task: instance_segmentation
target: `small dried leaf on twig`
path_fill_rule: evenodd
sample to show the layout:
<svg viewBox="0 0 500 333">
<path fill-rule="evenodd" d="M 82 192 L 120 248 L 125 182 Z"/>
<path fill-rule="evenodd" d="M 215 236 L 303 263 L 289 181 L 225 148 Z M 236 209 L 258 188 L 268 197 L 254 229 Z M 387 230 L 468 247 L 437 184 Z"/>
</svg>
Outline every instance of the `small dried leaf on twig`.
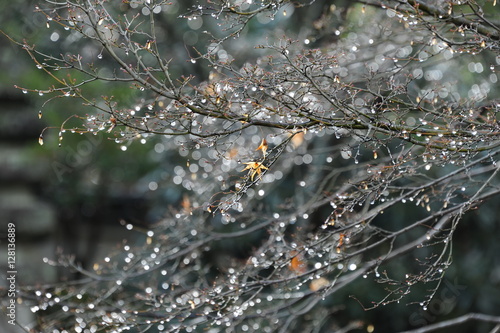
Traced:
<svg viewBox="0 0 500 333">
<path fill-rule="evenodd" d="M 243 163 L 247 165 L 241 172 L 246 171 L 244 170 L 249 170 L 249 174 L 252 181 L 253 181 L 256 174 L 260 177 L 260 176 L 264 170 L 265 170 L 269 169 L 263 165 L 262 162 L 258 162 L 252 161 L 253 162 L 249 162 Z"/>
<path fill-rule="evenodd" d="M 259 146 L 256 150 L 261 150 L 264 157 L 266 156 L 266 153 L 268 148 L 268 144 L 265 138 L 264 138 Z"/>
</svg>

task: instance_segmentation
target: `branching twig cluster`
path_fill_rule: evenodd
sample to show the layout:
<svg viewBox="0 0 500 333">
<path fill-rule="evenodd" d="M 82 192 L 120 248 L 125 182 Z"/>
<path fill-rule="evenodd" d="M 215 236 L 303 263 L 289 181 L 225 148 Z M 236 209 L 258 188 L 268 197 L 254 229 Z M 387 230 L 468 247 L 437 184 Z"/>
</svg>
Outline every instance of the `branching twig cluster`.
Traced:
<svg viewBox="0 0 500 333">
<path fill-rule="evenodd" d="M 250 53 L 259 57 L 240 60 L 229 51 L 232 41 L 250 33 L 255 20 L 281 21 L 287 10 L 316 6 L 314 2 L 273 0 L 253 1 L 206 1 L 186 9 L 180 20 L 203 20 L 210 42 L 206 49 L 194 49 L 187 63 L 203 63 L 210 71 L 206 80 L 175 74 L 178 59 L 165 57 L 161 12 L 174 5 L 166 1 L 133 1 L 123 4 L 100 0 L 48 2 L 38 9 L 46 15 L 48 24 L 62 26 L 75 41 L 75 52 L 53 54 L 25 41 L 19 42 L 40 69 L 55 81 L 45 89 L 22 89 L 59 98 L 74 98 L 93 111 L 72 116 L 83 121 L 78 126 L 68 121 L 58 127 L 60 140 L 70 133 L 107 133 L 124 148 L 138 138 L 146 140 L 153 135 L 165 136 L 168 149 L 188 150 L 197 166 L 178 169 L 179 182 L 190 194 L 179 209 L 143 235 L 144 244 L 136 247 L 127 244 L 88 271 L 66 256 L 51 264 L 67 266 L 88 277 L 79 284 L 40 287 L 24 292 L 34 301 L 33 312 L 46 311 L 38 326 L 46 330 L 65 324 L 74 327 L 94 327 L 116 332 L 128 329 L 190 332 L 203 329 L 265 332 L 318 329 L 338 325 L 321 303 L 360 279 L 369 277 L 387 287 L 385 297 L 368 304 L 354 295 L 366 310 L 408 298 L 414 285 L 428 284 L 429 294 L 418 300 L 425 308 L 432 299 L 447 268 L 452 264 L 452 237 L 465 213 L 498 194 L 497 165 L 500 141 L 499 104 L 493 97 L 496 72 L 499 65 L 499 23 L 474 1 L 443 1 L 443 7 L 422 1 L 361 1 L 351 4 L 345 25 L 331 28 L 334 41 L 312 50 L 300 35 L 259 40 Z M 98 82 L 131 90 L 130 99 L 120 100 L 107 93 L 99 97 L 88 94 L 88 88 Z M 251 243 L 244 258 L 216 251 L 226 241 Z M 390 225 L 385 223 L 385 216 L 408 208 L 419 214 Z M 405 258 L 416 259 L 405 274 L 390 271 L 391 262 Z M 463 77 L 488 71 L 492 75 L 468 85 Z M 280 190 L 288 181 L 296 184 L 288 194 Z M 355 320 L 345 327 L 346 331 L 365 325 Z M 83 48 L 98 50 L 97 56 L 82 55 Z M 471 55 L 483 56 L 484 62 L 472 61 Z"/>
</svg>

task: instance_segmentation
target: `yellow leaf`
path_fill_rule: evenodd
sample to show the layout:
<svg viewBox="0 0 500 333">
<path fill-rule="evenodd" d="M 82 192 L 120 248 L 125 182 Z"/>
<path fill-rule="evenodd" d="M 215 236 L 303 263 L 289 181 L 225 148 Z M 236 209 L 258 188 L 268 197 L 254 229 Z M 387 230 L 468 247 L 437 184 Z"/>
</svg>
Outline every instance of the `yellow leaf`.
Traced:
<svg viewBox="0 0 500 333">
<path fill-rule="evenodd" d="M 249 170 L 248 174 L 250 175 L 252 181 L 253 181 L 256 174 L 260 177 L 260 176 L 263 171 L 269 169 L 263 165 L 262 162 L 258 162 L 252 161 L 253 162 L 249 162 L 243 163 L 247 165 L 246 166 L 241 172 L 246 171 L 244 170 Z"/>
</svg>

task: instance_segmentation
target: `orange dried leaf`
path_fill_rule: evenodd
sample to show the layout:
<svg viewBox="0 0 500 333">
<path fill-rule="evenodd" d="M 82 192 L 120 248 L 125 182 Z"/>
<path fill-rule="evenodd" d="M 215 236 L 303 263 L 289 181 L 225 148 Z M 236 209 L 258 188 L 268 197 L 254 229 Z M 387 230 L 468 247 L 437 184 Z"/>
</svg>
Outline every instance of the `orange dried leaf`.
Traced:
<svg viewBox="0 0 500 333">
<path fill-rule="evenodd" d="M 267 139 L 262 139 L 262 141 L 258 148 L 255 150 L 261 150 L 263 154 L 264 158 L 266 155 L 267 150 L 268 148 L 268 144 L 266 140 Z"/>
<path fill-rule="evenodd" d="M 302 255 L 298 254 L 291 259 L 290 264 L 290 270 L 298 274 L 302 274 L 306 272 L 307 270 L 307 265 L 305 261 L 303 259 Z"/>
<path fill-rule="evenodd" d="M 111 122 L 111 125 L 107 131 L 107 133 L 109 133 L 116 127 L 117 123 L 117 121 L 115 117 L 110 117 L 109 121 Z"/>
<path fill-rule="evenodd" d="M 338 243 L 336 248 L 336 252 L 339 253 L 341 252 L 342 248 L 349 239 L 345 233 L 340 233 Z"/>
<path fill-rule="evenodd" d="M 181 203 L 181 205 L 185 214 L 187 215 L 191 214 L 192 210 L 191 203 L 188 195 L 184 194 L 183 199 Z"/>
<path fill-rule="evenodd" d="M 241 172 L 246 171 L 244 170 L 249 170 L 248 174 L 249 174 L 252 181 L 253 181 L 256 174 L 260 177 L 260 176 L 264 170 L 265 170 L 269 169 L 263 165 L 262 162 L 258 162 L 252 161 L 253 162 L 249 162 L 243 163 L 247 165 L 246 166 Z"/>
<path fill-rule="evenodd" d="M 301 132 L 296 134 L 292 137 L 291 141 L 294 148 L 298 148 L 299 146 L 303 144 L 304 140 L 304 134 L 305 133 Z"/>
<path fill-rule="evenodd" d="M 310 290 L 314 292 L 319 290 L 329 285 L 329 280 L 323 277 L 321 277 L 312 281 L 311 282 L 309 286 Z"/>
<path fill-rule="evenodd" d="M 205 96 L 212 97 L 218 97 L 216 86 L 212 83 L 210 83 L 207 85 L 202 87 L 202 91 Z"/>
</svg>

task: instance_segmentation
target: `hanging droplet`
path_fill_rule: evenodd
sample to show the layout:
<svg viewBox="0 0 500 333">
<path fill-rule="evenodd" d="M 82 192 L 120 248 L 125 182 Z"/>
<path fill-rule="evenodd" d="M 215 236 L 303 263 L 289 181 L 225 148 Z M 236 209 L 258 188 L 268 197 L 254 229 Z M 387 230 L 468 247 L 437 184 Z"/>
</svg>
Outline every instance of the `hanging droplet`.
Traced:
<svg viewBox="0 0 500 333">
<path fill-rule="evenodd" d="M 25 89 L 23 89 L 22 92 L 23 94 L 27 94 L 29 92 Z"/>
<path fill-rule="evenodd" d="M 43 115 L 41 110 L 39 110 L 38 114 L 38 118 L 41 119 Z"/>
<path fill-rule="evenodd" d="M 43 135 L 41 135 L 40 134 L 39 139 L 38 141 L 40 145 L 43 145 L 44 144 L 43 139 Z"/>
<path fill-rule="evenodd" d="M 102 59 L 103 58 L 102 53 L 98 54 L 97 57 L 98 59 Z"/>
</svg>

